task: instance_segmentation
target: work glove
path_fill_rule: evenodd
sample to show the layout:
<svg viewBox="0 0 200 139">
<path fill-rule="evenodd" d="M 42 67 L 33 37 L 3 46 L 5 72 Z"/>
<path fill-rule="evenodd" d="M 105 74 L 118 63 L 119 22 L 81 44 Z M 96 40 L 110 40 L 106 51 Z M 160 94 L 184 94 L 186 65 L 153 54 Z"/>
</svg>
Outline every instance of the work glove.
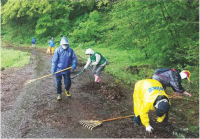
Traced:
<svg viewBox="0 0 200 139">
<path fill-rule="evenodd" d="M 183 94 L 178 92 L 175 92 L 177 96 L 180 96 L 184 94 L 186 96 L 192 97 L 190 96 L 193 96 L 189 93 L 185 91 Z"/>
<path fill-rule="evenodd" d="M 191 94 L 185 91 L 183 94 L 190 97 L 193 96 Z"/>
<path fill-rule="evenodd" d="M 98 64 L 97 62 L 93 62 L 92 65 L 95 66 Z"/>
<path fill-rule="evenodd" d="M 55 75 L 55 73 L 56 72 L 52 71 L 52 74 Z"/>
<path fill-rule="evenodd" d="M 149 125 L 146 127 L 146 131 L 149 133 L 151 133 L 153 130 L 153 128 Z"/>
<path fill-rule="evenodd" d="M 73 64 L 72 67 L 73 72 L 76 68 L 76 64 Z"/>
</svg>

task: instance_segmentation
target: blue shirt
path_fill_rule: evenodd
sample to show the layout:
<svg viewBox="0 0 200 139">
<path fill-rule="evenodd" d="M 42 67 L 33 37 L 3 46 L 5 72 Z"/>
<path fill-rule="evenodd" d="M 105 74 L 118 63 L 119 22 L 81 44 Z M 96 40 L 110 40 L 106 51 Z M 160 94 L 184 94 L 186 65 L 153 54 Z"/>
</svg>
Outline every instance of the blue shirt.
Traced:
<svg viewBox="0 0 200 139">
<path fill-rule="evenodd" d="M 54 47 L 54 42 L 55 41 L 51 40 L 49 42 L 50 47 Z"/>
</svg>

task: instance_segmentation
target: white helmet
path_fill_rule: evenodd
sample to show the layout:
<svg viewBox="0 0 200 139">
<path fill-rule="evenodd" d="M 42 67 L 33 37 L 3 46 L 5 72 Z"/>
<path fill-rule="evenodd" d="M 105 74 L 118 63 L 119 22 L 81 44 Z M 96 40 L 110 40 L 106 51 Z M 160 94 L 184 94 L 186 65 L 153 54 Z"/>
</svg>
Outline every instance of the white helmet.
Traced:
<svg viewBox="0 0 200 139">
<path fill-rule="evenodd" d="M 89 49 L 86 49 L 86 55 L 93 55 L 94 53 L 94 52 L 91 48 L 87 48 Z"/>
</svg>

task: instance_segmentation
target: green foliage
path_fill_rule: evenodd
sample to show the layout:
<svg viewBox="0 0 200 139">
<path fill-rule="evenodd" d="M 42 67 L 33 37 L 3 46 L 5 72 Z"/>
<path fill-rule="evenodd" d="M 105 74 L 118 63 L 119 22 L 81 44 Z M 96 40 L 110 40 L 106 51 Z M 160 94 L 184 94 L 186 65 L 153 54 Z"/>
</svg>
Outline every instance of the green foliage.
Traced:
<svg viewBox="0 0 200 139">
<path fill-rule="evenodd" d="M 94 11 L 90 13 L 88 19 L 84 22 L 79 23 L 78 27 L 74 29 L 74 31 L 69 35 L 73 36 L 74 39 L 78 42 L 85 42 L 96 41 L 99 37 L 99 31 L 98 33 L 99 29 L 97 27 L 99 24 L 100 16 L 98 12 L 99 11 Z M 85 18 L 85 17 L 86 16 L 82 17 Z"/>
<path fill-rule="evenodd" d="M 2 68 L 15 67 L 21 67 L 29 63 L 30 59 L 30 53 L 18 51 L 9 49 L 1 49 L 1 70 Z"/>
<path fill-rule="evenodd" d="M 20 25 L 24 23 L 29 20 L 34 19 L 34 17 L 38 17 L 39 14 L 42 14 L 49 10 L 50 7 L 49 2 L 48 0 L 36 0 L 32 1 L 22 0 L 15 1 L 11 0 L 7 0 L 9 1 L 2 7 L 2 13 L 0 13 L 4 16 L 2 16 L 3 24 L 4 24 L 11 21 L 16 22 Z"/>
<path fill-rule="evenodd" d="M 34 30 L 31 30 L 29 25 L 24 25 L 22 28 L 21 26 L 19 27 L 16 25 L 12 25 L 8 24 L 4 26 L 1 31 L 2 31 L 3 35 L 4 34 L 2 38 L 2 41 L 8 41 L 12 43 L 14 43 L 14 45 L 29 44 L 31 44 L 32 37 L 34 37 Z M 25 34 L 23 35 L 20 34 Z M 20 35 L 17 35 L 18 34 Z"/>
<path fill-rule="evenodd" d="M 59 1 L 53 1 L 51 4 L 51 9 L 49 10 L 44 14 L 40 15 L 40 17 L 38 21 L 37 22 L 36 29 L 36 33 L 39 37 L 50 36 L 62 36 L 67 34 L 68 32 L 69 34 L 70 29 L 69 14 L 72 9 L 72 8 L 69 7 L 69 3 L 66 1 L 57 2 Z"/>
<path fill-rule="evenodd" d="M 150 78 L 156 68 L 169 67 L 173 68 L 186 69 L 190 70 L 192 74 L 191 78 L 193 82 L 188 87 L 194 95 L 198 91 L 199 85 L 199 39 L 199 4 L 198 0 L 193 0 L 163 1 L 159 0 L 145 1 L 139 1 L 103 0 L 99 1 L 95 0 L 88 1 L 80 0 L 72 1 L 36 0 L 32 1 L 24 0 L 15 1 L 9 0 L 2 5 L 2 30 L 1 35 L 3 36 L 2 40 L 12 42 L 16 44 L 31 44 L 31 37 L 35 37 L 38 45 L 46 47 L 51 35 L 55 38 L 56 47 L 58 47 L 62 36 L 66 36 L 69 40 L 71 47 L 77 47 L 80 49 L 85 49 L 89 47 L 94 48 L 102 52 L 105 56 L 111 60 L 111 64 L 106 70 L 118 79 L 122 80 L 128 84 L 134 81 L 145 78 Z"/>
<path fill-rule="evenodd" d="M 199 127 L 197 126 L 190 126 L 190 130 L 194 132 L 198 132 L 199 131 Z"/>
</svg>

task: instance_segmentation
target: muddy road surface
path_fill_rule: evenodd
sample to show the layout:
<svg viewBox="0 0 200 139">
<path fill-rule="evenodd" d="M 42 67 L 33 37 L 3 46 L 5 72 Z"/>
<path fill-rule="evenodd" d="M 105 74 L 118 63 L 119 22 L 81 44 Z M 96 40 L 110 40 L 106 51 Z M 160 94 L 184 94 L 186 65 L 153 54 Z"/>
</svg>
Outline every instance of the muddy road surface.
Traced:
<svg viewBox="0 0 200 139">
<path fill-rule="evenodd" d="M 20 48 L 20 50 L 32 53 L 31 63 L 21 68 L 15 68 L 5 69 L 1 74 L 1 85 L 2 89 L 1 96 L 1 136 L 4 138 L 146 138 L 171 138 L 175 137 L 174 132 L 178 125 L 173 125 L 174 117 L 170 117 L 168 126 L 156 123 L 155 114 L 150 112 L 150 118 L 154 131 L 152 134 L 147 134 L 143 125 L 138 127 L 133 124 L 132 118 L 128 118 L 109 122 L 105 122 L 99 127 L 94 128 L 92 131 L 85 127 L 79 124 L 79 120 L 100 120 L 122 116 L 131 115 L 133 114 L 133 107 L 132 96 L 133 90 L 130 90 L 123 86 L 115 83 L 113 78 L 105 74 L 101 74 L 102 83 L 94 83 L 94 78 L 90 69 L 72 80 L 72 85 L 70 91 L 73 97 L 67 98 L 63 92 L 62 95 L 62 100 L 58 102 L 56 99 L 57 95 L 55 85 L 55 79 L 53 76 L 25 85 L 24 84 L 27 80 L 34 79 L 51 73 L 50 69 L 51 65 L 52 55 L 47 55 L 44 50 L 38 49 Z M 83 67 L 83 63 L 79 62 L 76 70 L 70 75 L 72 76 L 81 71 Z M 189 137 L 194 137 L 197 135 L 191 135 L 190 133 Z M 64 83 L 63 85 L 63 91 L 64 89 Z"/>
</svg>

